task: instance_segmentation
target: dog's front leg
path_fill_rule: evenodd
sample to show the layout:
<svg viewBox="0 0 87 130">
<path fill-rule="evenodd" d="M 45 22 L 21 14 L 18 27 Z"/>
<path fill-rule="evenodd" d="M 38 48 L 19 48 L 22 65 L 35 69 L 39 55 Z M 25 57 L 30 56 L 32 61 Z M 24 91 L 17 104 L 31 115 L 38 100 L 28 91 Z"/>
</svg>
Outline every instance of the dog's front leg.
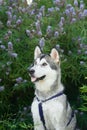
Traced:
<svg viewBox="0 0 87 130">
<path fill-rule="evenodd" d="M 33 116 L 34 126 L 34 130 L 44 130 L 44 129 L 43 125 L 38 116 L 37 114 L 37 117 Z"/>
<path fill-rule="evenodd" d="M 54 130 L 68 130 L 62 127 L 59 127 Z"/>
<path fill-rule="evenodd" d="M 36 124 L 38 125 L 34 125 L 34 130 L 44 130 L 43 125 L 41 124 Z"/>
<path fill-rule="evenodd" d="M 34 126 L 34 130 L 44 130 L 44 128 L 41 120 L 40 119 L 39 111 L 38 110 L 38 104 L 37 100 L 34 100 L 31 107 L 31 110 L 33 118 Z"/>
</svg>

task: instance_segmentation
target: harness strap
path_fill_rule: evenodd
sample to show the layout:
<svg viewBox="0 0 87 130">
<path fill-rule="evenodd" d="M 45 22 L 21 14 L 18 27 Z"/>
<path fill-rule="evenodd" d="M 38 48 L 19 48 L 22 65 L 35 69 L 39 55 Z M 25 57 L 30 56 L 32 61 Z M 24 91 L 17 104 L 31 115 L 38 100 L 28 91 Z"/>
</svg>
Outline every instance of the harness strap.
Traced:
<svg viewBox="0 0 87 130">
<path fill-rule="evenodd" d="M 47 101 L 62 95 L 64 94 L 62 90 L 61 92 L 45 100 L 40 100 L 37 96 L 36 98 L 38 102 L 40 102 L 38 105 L 38 107 L 40 119 L 42 122 L 44 129 L 47 130 L 46 126 L 43 112 L 42 103 L 46 102 Z"/>
<path fill-rule="evenodd" d="M 42 103 L 39 103 L 38 107 L 39 111 L 40 119 L 42 122 L 45 130 L 47 130 L 45 123 L 44 115 L 43 114 Z"/>
<path fill-rule="evenodd" d="M 40 102 L 38 105 L 38 107 L 40 119 L 42 122 L 44 129 L 47 130 L 44 117 L 42 103 L 43 103 L 57 97 L 63 95 L 64 94 L 62 90 L 61 92 L 45 100 L 40 100 L 37 96 L 36 98 L 38 102 Z M 72 111 L 71 116 L 67 124 L 67 126 L 70 124 L 74 116 L 74 111 Z"/>
<path fill-rule="evenodd" d="M 64 91 L 60 91 L 62 92 L 58 93 L 55 95 L 47 99 L 43 100 L 40 100 L 36 95 L 36 99 L 40 102 L 42 102 L 42 103 L 50 100 L 59 96 L 63 95 L 64 93 Z"/>
</svg>

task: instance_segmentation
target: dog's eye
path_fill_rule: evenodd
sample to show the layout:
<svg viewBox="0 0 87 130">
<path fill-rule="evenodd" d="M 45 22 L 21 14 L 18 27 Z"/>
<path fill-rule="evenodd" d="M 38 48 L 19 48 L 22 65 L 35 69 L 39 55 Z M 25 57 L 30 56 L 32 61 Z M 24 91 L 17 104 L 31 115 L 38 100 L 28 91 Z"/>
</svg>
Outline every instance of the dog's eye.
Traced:
<svg viewBox="0 0 87 130">
<path fill-rule="evenodd" d="M 46 66 L 48 64 L 44 62 L 42 65 L 42 66 Z"/>
</svg>

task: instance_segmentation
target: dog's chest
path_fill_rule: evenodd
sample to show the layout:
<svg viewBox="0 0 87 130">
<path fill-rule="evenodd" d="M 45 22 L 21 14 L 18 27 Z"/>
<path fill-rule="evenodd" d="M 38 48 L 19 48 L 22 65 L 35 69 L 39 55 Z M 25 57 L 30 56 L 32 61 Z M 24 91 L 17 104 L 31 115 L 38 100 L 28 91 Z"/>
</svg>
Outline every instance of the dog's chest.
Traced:
<svg viewBox="0 0 87 130">
<path fill-rule="evenodd" d="M 59 121 L 57 119 L 56 121 L 57 117 L 57 115 L 59 120 L 60 120 L 61 116 L 62 109 L 63 111 L 62 105 L 59 100 L 55 99 L 45 102 L 43 102 L 42 105 L 43 113 L 46 124 L 46 126 L 51 129 L 53 128 L 51 127 L 55 128 L 53 126 L 55 122 Z M 38 103 L 37 99 L 35 99 L 32 104 L 31 111 L 32 109 L 33 118 L 34 116 L 35 121 L 37 121 L 36 124 L 40 124 L 41 120 L 40 120 L 39 105 L 39 101 Z"/>
</svg>

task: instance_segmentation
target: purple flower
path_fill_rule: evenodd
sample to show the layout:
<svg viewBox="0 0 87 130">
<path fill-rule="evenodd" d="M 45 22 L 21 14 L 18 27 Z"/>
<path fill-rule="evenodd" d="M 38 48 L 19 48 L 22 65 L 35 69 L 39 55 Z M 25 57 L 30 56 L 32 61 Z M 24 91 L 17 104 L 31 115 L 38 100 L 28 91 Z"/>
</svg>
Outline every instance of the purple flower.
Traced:
<svg viewBox="0 0 87 130">
<path fill-rule="evenodd" d="M 81 54 L 81 50 L 78 50 L 78 54 Z"/>
<path fill-rule="evenodd" d="M 23 79 L 23 83 L 26 83 L 27 82 L 26 78 L 24 81 Z"/>
<path fill-rule="evenodd" d="M 11 21 L 9 19 L 7 22 L 7 27 L 11 27 Z"/>
<path fill-rule="evenodd" d="M 16 24 L 17 26 L 21 24 L 22 22 L 21 18 L 20 20 L 19 18 L 16 22 Z"/>
<path fill-rule="evenodd" d="M 83 13 L 81 12 L 79 12 L 78 15 L 79 19 L 83 19 L 84 17 Z"/>
<path fill-rule="evenodd" d="M 9 0 L 10 3 L 14 2 L 12 1 L 14 0 Z"/>
<path fill-rule="evenodd" d="M 40 25 L 40 21 L 38 19 L 36 23 L 35 22 L 37 32 L 41 30 Z"/>
<path fill-rule="evenodd" d="M 83 10 L 84 9 L 84 5 L 83 1 L 80 1 L 80 9 Z"/>
<path fill-rule="evenodd" d="M 39 14 L 36 15 L 36 18 L 39 20 L 43 19 L 42 18 L 42 13 L 40 11 Z"/>
<path fill-rule="evenodd" d="M 82 37 L 78 37 L 78 39 L 77 39 L 79 44 L 80 44 L 82 39 L 80 38 Z"/>
<path fill-rule="evenodd" d="M 7 64 L 7 66 L 11 65 L 12 63 L 13 62 L 9 61 L 5 64 Z"/>
<path fill-rule="evenodd" d="M 74 7 L 71 6 L 69 10 L 71 14 L 72 13 L 75 12 Z"/>
<path fill-rule="evenodd" d="M 57 31 L 55 31 L 54 36 L 54 37 L 58 37 L 59 36 L 59 32 Z"/>
<path fill-rule="evenodd" d="M 45 6 L 41 6 L 40 11 L 41 12 L 44 17 L 45 15 Z"/>
<path fill-rule="evenodd" d="M 83 44 L 81 42 L 80 47 L 81 48 L 83 48 Z"/>
<path fill-rule="evenodd" d="M 54 4 L 57 6 L 63 5 L 61 4 L 64 3 L 60 1 L 62 0 L 54 0 Z"/>
<path fill-rule="evenodd" d="M 18 86 L 17 82 L 15 85 L 14 83 L 14 87 L 17 87 Z"/>
<path fill-rule="evenodd" d="M 63 49 L 59 50 L 62 52 L 60 53 L 64 53 L 64 50 Z"/>
<path fill-rule="evenodd" d="M 59 12 L 60 10 L 60 8 L 56 7 L 55 6 L 55 10 Z"/>
<path fill-rule="evenodd" d="M 0 0 L 0 5 L 4 4 L 3 3 L 3 0 Z"/>
<path fill-rule="evenodd" d="M 77 8 L 78 6 L 78 0 L 74 0 L 74 4 Z"/>
<path fill-rule="evenodd" d="M 70 56 L 72 53 L 72 51 L 69 50 L 68 53 Z"/>
<path fill-rule="evenodd" d="M 0 48 L 3 50 L 7 49 L 6 48 L 4 45 L 0 45 Z"/>
<path fill-rule="evenodd" d="M 42 36 L 42 32 L 40 31 L 38 31 L 37 34 L 40 38 Z"/>
<path fill-rule="evenodd" d="M 60 28 L 63 27 L 63 22 L 61 21 L 60 20 L 59 25 Z"/>
<path fill-rule="evenodd" d="M 9 73 L 10 72 L 6 71 L 6 75 L 9 75 Z"/>
<path fill-rule="evenodd" d="M 25 13 L 26 11 L 26 9 L 24 8 L 22 8 L 22 13 Z"/>
<path fill-rule="evenodd" d="M 42 50 L 45 44 L 45 41 L 44 37 L 40 39 L 39 44 L 41 48 Z"/>
<path fill-rule="evenodd" d="M 85 55 L 87 55 L 87 51 L 85 51 Z"/>
<path fill-rule="evenodd" d="M 63 31 L 65 34 L 64 29 L 63 27 L 60 27 L 60 30 L 59 30 L 62 35 Z"/>
<path fill-rule="evenodd" d="M 6 12 L 8 16 L 8 20 L 12 20 L 12 13 L 9 11 Z"/>
<path fill-rule="evenodd" d="M 76 11 L 72 12 L 72 17 L 76 16 L 76 12 L 74 12 Z"/>
<path fill-rule="evenodd" d="M 17 58 L 18 54 L 16 53 L 10 53 L 10 56 L 14 58 Z"/>
<path fill-rule="evenodd" d="M 87 9 L 86 9 L 83 11 L 83 15 L 86 16 L 87 16 Z"/>
<path fill-rule="evenodd" d="M 31 39 L 32 38 L 34 33 L 35 33 L 35 30 L 30 31 L 30 30 L 27 29 L 26 31 L 27 37 L 28 35 Z"/>
<path fill-rule="evenodd" d="M 80 65 L 84 65 L 84 61 L 80 61 Z"/>
<path fill-rule="evenodd" d="M 0 86 L 0 92 L 4 91 L 5 89 L 5 87 L 4 86 Z"/>
<path fill-rule="evenodd" d="M 63 23 L 65 22 L 65 18 L 63 17 L 61 17 L 62 24 Z"/>
<path fill-rule="evenodd" d="M 65 13 L 68 17 L 70 14 L 70 13 L 69 9 L 67 9 L 66 8 Z"/>
<path fill-rule="evenodd" d="M 73 6 L 71 4 L 67 4 L 66 8 L 69 9 Z"/>
<path fill-rule="evenodd" d="M 8 51 L 12 52 L 13 50 L 13 46 L 12 42 L 8 42 Z"/>
<path fill-rule="evenodd" d="M 30 15 L 34 15 L 35 14 L 35 10 L 32 10 L 30 13 Z"/>
<path fill-rule="evenodd" d="M 56 47 L 59 51 L 60 48 L 60 45 L 58 44 L 57 43 Z"/>
<path fill-rule="evenodd" d="M 27 29 L 26 32 L 27 36 L 30 36 L 30 30 Z"/>
<path fill-rule="evenodd" d="M 23 79 L 22 77 L 18 77 L 17 79 L 16 77 L 16 81 L 18 84 L 22 83 Z"/>
<path fill-rule="evenodd" d="M 9 11 L 13 12 L 12 7 L 7 8 L 9 9 Z"/>
<path fill-rule="evenodd" d="M 9 30 L 8 33 L 9 37 L 12 33 L 12 31 Z"/>
<path fill-rule="evenodd" d="M 16 15 L 13 15 L 13 21 L 16 21 L 17 17 Z"/>
<path fill-rule="evenodd" d="M 85 112 L 80 112 L 81 117 L 84 113 Z"/>
<path fill-rule="evenodd" d="M 16 41 L 19 42 L 20 42 L 20 38 L 17 38 Z"/>
<path fill-rule="evenodd" d="M 48 8 L 48 13 L 52 13 L 54 11 L 54 7 L 50 7 L 52 8 Z"/>
<path fill-rule="evenodd" d="M 2 43 L 1 39 L 0 41 L 0 45 Z"/>
<path fill-rule="evenodd" d="M 75 23 L 76 22 L 76 18 L 72 18 L 71 23 Z"/>
<path fill-rule="evenodd" d="M 52 27 L 49 25 L 47 28 L 46 32 L 49 37 L 52 33 Z"/>
<path fill-rule="evenodd" d="M 24 107 L 23 110 L 26 111 L 27 109 L 27 107 Z"/>
</svg>

